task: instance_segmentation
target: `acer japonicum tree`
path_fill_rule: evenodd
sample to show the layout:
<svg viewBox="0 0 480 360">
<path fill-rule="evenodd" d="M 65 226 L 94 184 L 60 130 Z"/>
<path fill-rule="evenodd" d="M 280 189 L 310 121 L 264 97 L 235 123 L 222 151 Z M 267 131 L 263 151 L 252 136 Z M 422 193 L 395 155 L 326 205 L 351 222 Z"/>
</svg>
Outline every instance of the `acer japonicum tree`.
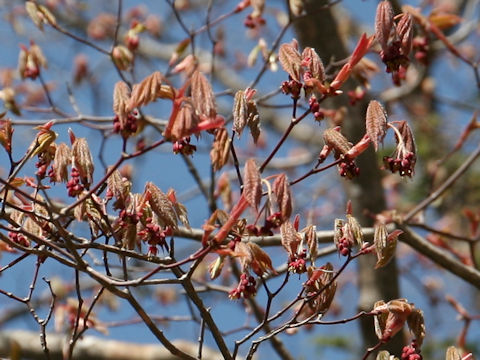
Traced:
<svg viewBox="0 0 480 360">
<path fill-rule="evenodd" d="M 477 40 L 469 10 L 472 2 L 429 1 L 413 6 L 385 0 L 370 15 L 371 29 L 361 35 L 352 30 L 350 55 L 343 59 L 320 57 L 313 46 L 300 46 L 289 30 L 306 16 L 303 0 L 271 5 L 262 0 L 218 3 L 168 0 L 160 5 L 163 18 L 141 5 L 129 8 L 120 0 L 107 5 L 57 1 L 13 2 L 1 10 L 14 35 L 3 51 L 16 54 L 2 64 L 0 141 L 3 151 L 0 196 L 1 304 L 0 325 L 6 325 L 22 314 L 33 317 L 36 334 L 8 330 L 0 331 L 0 355 L 12 358 L 118 358 L 122 344 L 84 347 L 85 336 L 124 326 L 137 327 L 137 333 L 149 330 L 159 344 L 158 348 L 127 344 L 122 356 L 144 358 L 156 351 L 156 358 L 252 358 L 266 341 L 277 358 L 294 359 L 304 355 L 290 343 L 304 331 L 318 332 L 333 325 L 342 328 L 367 317 L 379 342 L 355 350 L 355 358 L 418 360 L 426 352 L 451 359 L 473 359 L 475 348 L 468 343 L 468 335 L 479 319 L 474 306 L 467 301 L 472 291 L 466 284 L 458 294 L 422 275 L 446 271 L 480 289 L 477 242 L 480 217 L 474 179 L 480 148 L 471 146 L 478 124 L 474 105 L 464 103 L 461 96 L 479 97 L 478 52 L 468 45 Z M 416 299 L 378 299 L 369 311 L 341 307 L 346 281 L 355 281 L 355 261 L 361 257 L 375 257 L 377 270 L 396 257 L 404 276 L 421 289 Z M 373 219 L 374 227 L 362 227 L 348 198 L 340 196 L 339 183 L 353 181 L 362 171 L 359 161 L 366 150 L 374 148 L 387 192 L 388 209 L 378 214 L 354 209 Z M 425 326 L 436 305 L 451 307 L 451 323 L 457 314 L 464 323 L 454 346 L 428 350 L 423 343 L 435 344 L 436 331 Z M 435 86 L 435 65 L 446 67 L 453 60 L 458 72 L 470 74 L 463 94 L 445 100 Z M 447 119 L 463 130 L 444 132 L 442 108 L 445 104 L 469 113 L 471 121 Z M 345 135 L 344 126 L 352 121 L 363 121 L 366 130 L 356 142 Z M 68 79 L 49 41 L 76 49 L 66 56 Z M 351 119 L 348 111 L 368 95 L 371 99 L 361 119 Z M 182 322 L 195 329 L 198 340 L 164 327 Z M 226 317 L 213 308 L 217 302 L 242 311 L 240 316 Z M 403 353 L 390 354 L 385 348 L 394 337 L 403 337 Z M 170 315 L 167 305 L 183 298 L 189 307 L 170 307 L 182 315 Z M 318 13 L 340 9 L 341 1 L 323 5 Z M 349 107 L 337 107 L 329 100 L 344 97 L 350 101 Z M 105 308 L 116 308 L 115 321 L 107 321 Z M 91 94 L 94 112 L 89 114 L 84 92 Z M 16 280 L 19 270 L 31 278 L 25 284 Z M 183 192 L 188 176 L 197 191 Z M 358 83 L 356 89 L 345 91 L 346 81 Z M 443 198 L 447 206 L 431 207 Z M 173 340 L 182 334 L 186 341 Z"/>
</svg>

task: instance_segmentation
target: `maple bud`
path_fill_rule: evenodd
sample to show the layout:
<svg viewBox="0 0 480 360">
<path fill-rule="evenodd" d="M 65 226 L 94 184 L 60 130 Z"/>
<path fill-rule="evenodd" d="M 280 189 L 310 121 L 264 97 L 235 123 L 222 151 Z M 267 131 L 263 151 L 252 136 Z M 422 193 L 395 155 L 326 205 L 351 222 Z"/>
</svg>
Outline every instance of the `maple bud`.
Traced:
<svg viewBox="0 0 480 360">
<path fill-rule="evenodd" d="M 113 60 L 117 67 L 121 70 L 127 70 L 131 65 L 133 63 L 134 57 L 133 53 L 126 47 L 122 45 L 119 45 L 115 46 L 112 52 L 112 56 Z"/>
</svg>

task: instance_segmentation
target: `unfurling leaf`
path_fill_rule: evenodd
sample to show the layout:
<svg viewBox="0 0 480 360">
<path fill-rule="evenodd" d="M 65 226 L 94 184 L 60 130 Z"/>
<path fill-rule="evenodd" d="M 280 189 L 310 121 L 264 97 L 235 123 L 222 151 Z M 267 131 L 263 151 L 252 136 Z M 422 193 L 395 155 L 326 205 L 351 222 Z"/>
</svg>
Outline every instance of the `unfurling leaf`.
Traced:
<svg viewBox="0 0 480 360">
<path fill-rule="evenodd" d="M 223 256 L 218 256 L 216 260 L 215 260 L 208 266 L 208 270 L 210 275 L 211 280 L 215 279 L 220 275 L 224 265 L 225 261 L 224 262 L 225 257 Z"/>
<path fill-rule="evenodd" d="M 27 1 L 25 4 L 25 8 L 29 16 L 33 22 L 39 29 L 43 31 L 43 23 L 47 24 L 56 25 L 56 20 L 53 14 L 44 6 L 36 3 L 32 1 Z"/>
<path fill-rule="evenodd" d="M 379 42 L 382 48 L 382 51 L 386 49 L 389 38 L 394 22 L 394 16 L 392 6 L 388 0 L 384 0 L 379 3 L 377 7 L 375 21 L 375 37 Z"/>
<path fill-rule="evenodd" d="M 408 56 L 410 52 L 412 47 L 413 33 L 413 21 L 412 16 L 408 13 L 404 13 L 401 18 L 397 25 L 396 29 L 397 35 L 400 41 L 403 55 Z"/>
<path fill-rule="evenodd" d="M 288 180 L 285 174 L 283 173 L 277 176 L 273 184 L 273 191 L 277 199 L 279 209 L 282 216 L 282 221 L 285 221 L 290 218 L 292 211 L 292 197 Z"/>
<path fill-rule="evenodd" d="M 193 74 L 191 80 L 191 86 L 192 102 L 196 112 L 201 118 L 204 117 L 207 119 L 215 119 L 217 114 L 216 108 L 215 97 L 212 88 L 210 84 L 206 78 L 200 71 L 196 70 Z"/>
<path fill-rule="evenodd" d="M 328 263 L 321 267 L 315 269 L 311 267 L 308 270 L 309 277 L 304 286 L 307 292 L 307 295 L 312 297 L 311 306 L 316 314 L 324 314 L 328 311 L 336 293 L 337 283 L 333 280 L 334 276 L 334 272 L 332 264 L 328 262 Z"/>
<path fill-rule="evenodd" d="M 407 319 L 407 323 L 410 330 L 413 334 L 414 335 L 418 345 L 421 346 L 426 335 L 425 328 L 423 312 L 419 309 L 413 309 L 413 310 Z"/>
<path fill-rule="evenodd" d="M 130 98 L 130 91 L 127 84 L 122 81 L 118 81 L 115 85 L 114 89 L 113 100 L 113 109 L 114 113 L 118 116 L 119 121 L 123 128 L 125 124 L 128 111 L 127 110 L 127 105 Z"/>
<path fill-rule="evenodd" d="M 339 155 L 344 155 L 352 148 L 352 144 L 339 132 L 339 128 L 331 128 L 324 131 L 323 136 L 326 145 L 327 145 L 334 149 L 336 157 L 341 156 Z"/>
<path fill-rule="evenodd" d="M 375 266 L 376 269 L 383 267 L 388 264 L 393 257 L 395 253 L 397 242 L 397 237 L 404 232 L 400 230 L 395 230 L 389 235 L 385 225 L 380 223 L 375 225 L 374 234 L 374 240 L 375 248 L 377 256 L 377 262 Z"/>
<path fill-rule="evenodd" d="M 250 266 L 252 270 L 256 275 L 261 276 L 265 274 L 266 272 L 270 271 L 275 272 L 270 258 L 268 254 L 256 244 L 251 242 L 249 242 L 246 244 L 251 254 L 252 260 Z"/>
<path fill-rule="evenodd" d="M 459 24 L 461 21 L 462 23 L 462 18 L 454 14 L 448 13 L 432 13 L 428 18 L 429 21 L 440 29 L 444 30 Z"/>
<path fill-rule="evenodd" d="M 410 127 L 406 121 L 401 121 L 399 124 L 398 128 L 400 133 L 401 133 L 403 141 L 405 145 L 405 149 L 410 152 L 416 155 L 416 147 L 414 137 Z"/>
<path fill-rule="evenodd" d="M 243 193 L 248 204 L 257 211 L 262 195 L 262 190 L 260 173 L 254 159 L 250 159 L 245 163 L 244 174 L 244 182 Z"/>
<path fill-rule="evenodd" d="M 151 182 L 147 182 L 145 189 L 145 195 L 148 200 L 153 211 L 158 217 L 159 221 L 162 226 L 168 226 L 175 229 L 177 228 L 177 217 L 174 206 L 166 194 L 163 193 L 156 185 Z"/>
<path fill-rule="evenodd" d="M 376 100 L 372 100 L 369 104 L 366 113 L 366 131 L 371 140 L 374 145 L 375 151 L 379 150 L 378 149 L 378 144 L 383 142 L 386 133 L 387 127 L 387 119 L 385 111 L 380 103 Z"/>
<path fill-rule="evenodd" d="M 115 197 L 116 201 L 114 205 L 114 209 L 121 209 L 125 208 L 127 204 L 127 200 L 130 193 L 131 187 L 131 183 L 127 179 L 123 178 L 118 170 L 115 170 L 109 177 L 107 180 L 108 189 L 111 194 Z"/>
<path fill-rule="evenodd" d="M 291 44 L 281 44 L 279 51 L 279 60 L 284 70 L 290 75 L 292 79 L 298 82 L 301 82 L 301 68 L 302 58 L 300 54 L 295 46 Z"/>
<path fill-rule="evenodd" d="M 346 226 L 348 227 L 348 231 L 353 237 L 354 243 L 360 247 L 364 246 L 363 245 L 363 234 L 362 229 L 357 219 L 353 216 L 349 214 L 346 215 L 347 222 Z"/>
<path fill-rule="evenodd" d="M 28 156 L 32 157 L 42 153 L 47 150 L 57 137 L 57 133 L 50 129 L 54 125 L 54 121 L 50 121 L 45 124 L 41 126 L 36 127 L 36 129 L 40 130 L 35 139 L 30 146 L 28 151 L 31 154 Z"/>
<path fill-rule="evenodd" d="M 226 129 L 222 127 L 216 130 L 215 134 L 215 138 L 210 153 L 211 162 L 215 171 L 219 170 L 227 163 L 229 155 L 230 147 L 231 140 Z"/>
<path fill-rule="evenodd" d="M 379 312 L 379 315 L 375 315 L 374 319 L 375 331 L 378 338 L 382 341 L 388 341 L 401 330 L 414 309 L 414 305 L 409 303 L 404 299 L 390 300 L 386 305 L 383 301 L 376 302 L 372 311 Z"/>
<path fill-rule="evenodd" d="M 178 140 L 191 135 L 197 127 L 199 120 L 198 116 L 195 113 L 191 103 L 187 102 L 183 102 L 181 107 L 177 114 L 174 122 L 171 128 L 170 136 L 172 140 Z"/>
<path fill-rule="evenodd" d="M 167 196 L 172 203 L 173 205 L 178 219 L 186 228 L 191 229 L 188 218 L 188 213 L 186 207 L 181 203 L 177 201 L 176 197 L 176 193 L 174 189 L 169 189 L 167 193 Z"/>
<path fill-rule="evenodd" d="M 297 254 L 298 247 L 301 241 L 301 237 L 292 224 L 288 219 L 282 224 L 280 228 L 281 236 L 281 243 L 289 255 L 293 256 L 293 255 Z"/>
<path fill-rule="evenodd" d="M 304 233 L 304 238 L 309 250 L 310 258 L 310 260 L 312 264 L 313 267 L 316 256 L 317 252 L 317 243 L 316 226 L 312 225 L 309 225 L 306 229 Z"/>
<path fill-rule="evenodd" d="M 461 360 L 462 358 L 460 352 L 456 347 L 452 346 L 449 346 L 446 352 L 446 360 Z"/>
<path fill-rule="evenodd" d="M 112 53 L 112 58 L 116 66 L 121 70 L 128 70 L 131 65 L 132 65 L 134 58 L 134 56 L 132 52 L 126 47 L 122 45 L 118 45 L 113 48 Z"/>
<path fill-rule="evenodd" d="M 392 357 L 388 351 L 384 350 L 382 351 L 380 351 L 377 355 L 376 360 L 395 360 L 399 358 L 392 358 Z"/>
<path fill-rule="evenodd" d="M 53 165 L 52 166 L 54 170 L 55 178 L 54 176 L 54 181 L 59 182 L 64 182 L 68 181 L 68 168 L 72 163 L 72 153 L 68 145 L 62 142 L 56 148 Z"/>
<path fill-rule="evenodd" d="M 320 58 L 314 48 L 306 47 L 302 53 L 302 59 L 303 57 L 302 63 L 308 70 L 313 78 L 317 79 L 321 84 L 325 79 L 325 73 L 324 66 Z"/>
<path fill-rule="evenodd" d="M 135 84 L 133 87 L 130 99 L 127 106 L 127 111 L 131 111 L 133 109 L 137 107 L 143 106 L 154 101 L 159 98 L 164 99 L 174 99 L 175 95 L 175 90 L 170 86 L 161 83 L 164 79 L 163 75 L 160 72 L 156 71 L 142 80 L 139 84 Z"/>
<path fill-rule="evenodd" d="M 93 178 L 94 164 L 86 138 L 76 138 L 72 146 L 73 165 L 78 171 L 80 175 L 81 180 L 84 185 L 88 185 L 93 182 Z"/>
<path fill-rule="evenodd" d="M 0 120 L 0 143 L 5 149 L 8 153 L 11 153 L 12 147 L 12 137 L 14 130 L 12 126 L 11 121 L 10 119 L 4 119 Z"/>
<path fill-rule="evenodd" d="M 234 103 L 232 112 L 233 114 L 233 127 L 239 138 L 243 130 L 247 123 L 247 101 L 245 97 L 245 93 L 243 90 L 239 90 L 235 95 Z"/>
</svg>

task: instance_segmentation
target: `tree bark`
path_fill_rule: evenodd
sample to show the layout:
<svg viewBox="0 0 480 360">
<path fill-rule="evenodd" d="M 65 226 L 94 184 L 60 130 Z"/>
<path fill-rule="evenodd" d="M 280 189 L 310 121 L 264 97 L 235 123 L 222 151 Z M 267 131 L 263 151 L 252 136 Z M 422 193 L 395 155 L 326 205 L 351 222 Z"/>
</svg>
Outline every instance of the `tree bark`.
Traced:
<svg viewBox="0 0 480 360">
<path fill-rule="evenodd" d="M 73 359 L 90 360 L 169 360 L 178 359 L 170 351 L 161 345 L 151 344 L 142 344 L 119 341 L 107 340 L 102 338 L 90 336 L 85 336 L 77 342 L 73 352 Z M 42 360 L 47 358 L 41 346 L 39 333 L 34 331 L 12 330 L 0 332 L 0 357 L 24 359 L 37 359 Z M 53 334 L 49 333 L 46 338 L 48 350 L 51 360 L 63 360 L 63 348 L 68 345 L 68 337 L 58 334 Z M 198 343 L 181 340 L 173 342 L 176 347 L 185 352 L 195 357 L 198 349 Z M 202 353 L 202 359 L 207 360 L 214 360 L 221 359 L 222 355 L 218 352 L 204 346 Z"/>
<path fill-rule="evenodd" d="M 324 62 L 328 62 L 332 57 L 337 60 L 344 59 L 350 55 L 338 30 L 338 23 L 331 8 L 320 10 L 326 2 L 315 0 L 309 0 L 306 4 L 306 9 L 307 16 L 294 23 L 299 43 L 302 48 L 308 46 L 315 48 L 315 49 Z M 352 180 L 345 181 L 346 196 L 351 200 L 355 216 L 363 226 L 371 226 L 373 221 L 368 215 L 378 213 L 385 209 L 385 201 L 378 161 L 374 151 L 371 147 L 355 161 L 360 169 L 360 175 Z M 374 303 L 379 300 L 387 301 L 399 297 L 398 274 L 395 259 L 383 269 L 374 270 L 376 259 L 372 256 L 363 256 L 358 259 L 358 284 L 360 295 L 358 302 L 359 310 L 371 310 Z M 347 106 L 348 114 L 342 125 L 343 131 L 349 140 L 355 143 L 365 134 L 365 114 L 369 99 L 365 98 L 354 106 L 349 106 L 347 97 L 343 95 L 331 99 L 334 107 Z M 361 322 L 361 331 L 365 348 L 376 344 L 378 340 L 374 332 L 373 322 L 371 318 L 364 318 Z M 397 335 L 385 346 L 390 352 L 399 356 L 401 353 L 404 341 L 401 335 Z M 341 89 L 345 92 L 355 88 L 356 84 L 351 79 Z"/>
</svg>

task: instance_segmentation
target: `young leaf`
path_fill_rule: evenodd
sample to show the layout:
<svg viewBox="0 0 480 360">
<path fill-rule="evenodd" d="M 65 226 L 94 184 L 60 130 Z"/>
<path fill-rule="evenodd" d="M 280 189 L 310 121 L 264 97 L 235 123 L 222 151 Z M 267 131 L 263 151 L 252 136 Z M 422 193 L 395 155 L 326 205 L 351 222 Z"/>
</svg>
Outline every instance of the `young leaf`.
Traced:
<svg viewBox="0 0 480 360">
<path fill-rule="evenodd" d="M 339 155 L 344 155 L 352 148 L 352 144 L 339 132 L 339 128 L 331 128 L 324 131 L 323 136 L 326 145 L 327 145 L 334 149 L 336 157 L 341 156 Z"/>
<path fill-rule="evenodd" d="M 260 202 L 262 195 L 262 190 L 260 173 L 254 159 L 248 159 L 245 165 L 244 172 L 244 185 L 243 192 L 246 200 L 250 206 L 256 210 L 258 210 L 258 206 Z"/>
<path fill-rule="evenodd" d="M 256 244 L 251 242 L 249 242 L 246 244 L 251 254 L 252 260 L 250 265 L 254 273 L 260 276 L 264 275 L 268 271 L 275 272 L 270 258 L 268 254 Z"/>
<path fill-rule="evenodd" d="M 88 185 L 93 182 L 93 178 L 94 164 L 86 138 L 76 138 L 72 146 L 72 150 L 73 164 L 75 168 L 79 171 L 81 180 L 84 185 Z"/>
<path fill-rule="evenodd" d="M 393 26 L 394 22 L 394 15 L 392 7 L 388 0 L 384 0 L 379 3 L 377 7 L 375 21 L 375 36 L 378 40 L 381 46 L 384 51 L 386 50 L 391 30 Z"/>
<path fill-rule="evenodd" d="M 174 206 L 170 200 L 156 185 L 151 182 L 147 182 L 145 189 L 145 194 L 154 213 L 157 215 L 162 226 L 168 226 L 175 229 L 177 228 L 177 217 Z"/>
<path fill-rule="evenodd" d="M 290 218 L 292 211 L 292 198 L 289 183 L 286 175 L 283 173 L 276 177 L 273 186 L 273 191 L 276 196 L 281 215 L 282 215 L 282 220 L 285 221 Z"/>
<path fill-rule="evenodd" d="M 235 95 L 234 103 L 233 108 L 233 127 L 239 138 L 243 130 L 247 123 L 247 101 L 245 97 L 245 93 L 243 90 L 239 90 Z"/>
<path fill-rule="evenodd" d="M 143 106 L 154 101 L 159 98 L 166 99 L 174 99 L 175 95 L 175 91 L 171 86 L 167 85 L 161 85 L 164 78 L 160 72 L 156 71 L 142 80 L 139 84 L 135 84 L 133 87 L 130 99 L 127 107 L 127 111 L 130 111 L 136 107 Z"/>
<path fill-rule="evenodd" d="M 297 254 L 298 247 L 301 241 L 301 237 L 300 236 L 292 224 L 288 219 L 282 224 L 280 228 L 281 238 L 281 243 L 289 255 L 293 256 L 293 255 Z"/>
<path fill-rule="evenodd" d="M 290 75 L 292 79 L 298 82 L 301 82 L 301 68 L 302 58 L 300 54 L 296 48 L 291 44 L 281 44 L 279 51 L 279 60 L 284 70 Z"/>
<path fill-rule="evenodd" d="M 206 77 L 198 70 L 193 73 L 191 80 L 191 86 L 192 102 L 197 114 L 201 117 L 203 116 L 209 119 L 215 119 L 217 113 L 216 108 L 215 97 L 212 88 Z"/>
<path fill-rule="evenodd" d="M 215 138 L 210 152 L 210 156 L 213 167 L 215 171 L 219 170 L 227 163 L 229 155 L 230 147 L 231 140 L 226 129 L 222 127 L 216 130 L 215 134 Z"/>
<path fill-rule="evenodd" d="M 128 111 L 127 110 L 127 106 L 130 96 L 130 91 L 126 83 L 122 81 L 118 81 L 115 85 L 114 89 L 113 100 L 113 112 L 117 115 L 121 125 L 123 126 L 125 124 Z"/>
<path fill-rule="evenodd" d="M 413 309 L 413 310 L 407 319 L 407 323 L 410 330 L 413 334 L 414 335 L 418 345 L 421 346 L 426 335 L 425 328 L 423 312 L 419 309 Z"/>
<path fill-rule="evenodd" d="M 53 165 L 52 166 L 54 170 L 55 175 L 54 177 L 54 181 L 59 182 L 64 182 L 68 181 L 68 166 L 70 166 L 72 162 L 72 153 L 68 145 L 62 142 L 56 148 Z"/>
<path fill-rule="evenodd" d="M 375 100 L 371 100 L 367 108 L 366 115 L 366 131 L 374 145 L 375 151 L 379 150 L 378 149 L 378 144 L 383 142 L 386 133 L 387 127 L 387 119 L 385 111 L 380 103 Z"/>
<path fill-rule="evenodd" d="M 459 351 L 456 347 L 452 346 L 449 346 L 446 352 L 446 360 L 460 360 L 462 359 L 461 355 Z"/>
</svg>

